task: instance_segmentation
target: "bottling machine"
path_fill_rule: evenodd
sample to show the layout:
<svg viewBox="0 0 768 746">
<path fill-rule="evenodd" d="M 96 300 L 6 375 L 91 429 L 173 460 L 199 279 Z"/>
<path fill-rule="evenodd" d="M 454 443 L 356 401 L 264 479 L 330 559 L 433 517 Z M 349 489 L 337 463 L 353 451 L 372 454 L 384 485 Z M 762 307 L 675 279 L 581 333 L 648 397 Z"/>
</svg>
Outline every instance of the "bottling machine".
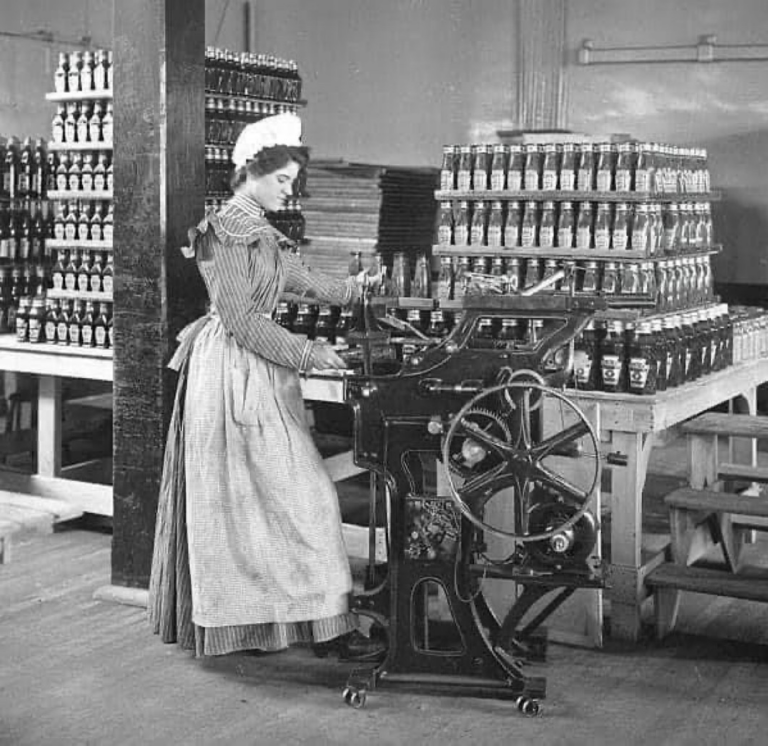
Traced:
<svg viewBox="0 0 768 746">
<path fill-rule="evenodd" d="M 469 296 L 455 306 L 456 321 L 449 335 L 433 338 L 417 332 L 388 314 L 375 313 L 369 302 L 348 354 L 353 373 L 346 377 L 346 397 L 354 413 L 354 462 L 372 472 L 372 517 L 382 499 L 387 507 L 387 562 L 377 562 L 372 550 L 367 569 L 365 590 L 354 597 L 353 608 L 371 624 L 371 633 L 386 641 L 384 660 L 352 671 L 342 695 L 349 706 L 363 707 L 369 691 L 394 684 L 424 691 L 512 699 L 523 713 L 536 714 L 545 692 L 545 678 L 528 674 L 528 663 L 545 659 L 546 631 L 543 624 L 577 588 L 602 588 L 602 567 L 596 555 L 597 518 L 590 509 L 600 470 L 597 436 L 590 421 L 562 390 L 573 366 L 574 339 L 592 316 L 598 299 L 564 295 L 535 294 L 510 296 Z"/>
</svg>

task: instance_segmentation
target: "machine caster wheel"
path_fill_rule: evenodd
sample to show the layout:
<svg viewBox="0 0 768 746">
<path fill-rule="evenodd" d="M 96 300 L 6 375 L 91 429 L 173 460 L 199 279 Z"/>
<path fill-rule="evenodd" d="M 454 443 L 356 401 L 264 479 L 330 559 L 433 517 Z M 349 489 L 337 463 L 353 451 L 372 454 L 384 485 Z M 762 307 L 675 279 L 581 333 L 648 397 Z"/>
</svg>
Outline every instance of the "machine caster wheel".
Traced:
<svg viewBox="0 0 768 746">
<path fill-rule="evenodd" d="M 525 696 L 519 696 L 515 701 L 518 710 L 523 714 L 529 717 L 534 717 L 540 714 L 540 708 L 538 700 Z"/>
<path fill-rule="evenodd" d="M 365 689 L 360 689 L 348 686 L 343 691 L 343 697 L 346 704 L 355 709 L 360 709 L 365 706 L 367 698 L 367 693 Z"/>
</svg>

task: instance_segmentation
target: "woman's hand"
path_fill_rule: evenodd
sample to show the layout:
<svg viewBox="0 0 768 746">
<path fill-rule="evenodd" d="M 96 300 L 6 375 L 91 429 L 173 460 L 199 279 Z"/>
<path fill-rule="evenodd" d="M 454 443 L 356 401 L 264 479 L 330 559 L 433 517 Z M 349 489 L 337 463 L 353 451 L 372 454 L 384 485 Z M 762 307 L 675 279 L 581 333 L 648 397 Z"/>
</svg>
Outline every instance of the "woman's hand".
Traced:
<svg viewBox="0 0 768 746">
<path fill-rule="evenodd" d="M 337 354 L 332 347 L 327 344 L 319 342 L 314 342 L 311 354 L 309 360 L 309 368 L 317 370 L 333 370 L 344 369 L 347 367 L 344 361 Z"/>
</svg>

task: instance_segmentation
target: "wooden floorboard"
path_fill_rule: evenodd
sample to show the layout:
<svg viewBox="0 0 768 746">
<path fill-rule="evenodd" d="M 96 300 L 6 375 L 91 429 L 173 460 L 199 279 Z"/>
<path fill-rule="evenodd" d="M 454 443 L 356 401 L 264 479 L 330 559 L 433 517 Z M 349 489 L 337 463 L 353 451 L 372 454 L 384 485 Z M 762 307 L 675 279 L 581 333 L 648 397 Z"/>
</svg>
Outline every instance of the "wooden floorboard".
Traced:
<svg viewBox="0 0 768 746">
<path fill-rule="evenodd" d="M 74 529 L 24 539 L 16 548 L 13 562 L 0 568 L 0 742 L 1 746 L 98 744 L 357 744 L 466 744 L 481 746 L 494 743 L 599 744 L 760 743 L 768 726 L 764 692 L 768 689 L 768 646 L 722 640 L 724 618 L 746 639 L 765 636 L 765 605 L 755 604 L 746 613 L 712 599 L 683 622 L 688 625 L 659 644 L 648 639 L 637 646 L 610 644 L 602 652 L 551 645 L 549 663 L 529 670 L 549 677 L 542 719 L 525 719 L 508 703 L 464 697 L 453 698 L 412 694 L 390 687 L 370 694 L 367 709 L 356 711 L 343 705 L 340 694 L 348 668 L 331 659 L 319 660 L 304 649 L 262 656 L 240 654 L 201 661 L 150 634 L 144 609 L 95 601 L 92 592 L 109 581 L 110 535 Z M 706 639 L 694 631 L 718 634 L 720 639 Z"/>
</svg>

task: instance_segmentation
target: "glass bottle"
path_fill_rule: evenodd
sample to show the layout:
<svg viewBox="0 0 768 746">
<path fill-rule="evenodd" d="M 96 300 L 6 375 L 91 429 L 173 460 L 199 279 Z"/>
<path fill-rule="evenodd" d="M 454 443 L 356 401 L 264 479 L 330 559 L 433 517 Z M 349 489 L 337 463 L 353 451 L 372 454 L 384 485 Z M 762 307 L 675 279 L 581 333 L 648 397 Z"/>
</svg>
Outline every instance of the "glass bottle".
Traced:
<svg viewBox="0 0 768 746">
<path fill-rule="evenodd" d="M 81 259 L 78 267 L 77 278 L 77 289 L 81 292 L 88 292 L 90 287 L 90 277 L 91 263 L 89 253 L 85 251 L 81 251 Z"/>
<path fill-rule="evenodd" d="M 470 191 L 472 182 L 473 154 L 471 145 L 467 145 L 460 146 L 459 160 L 457 172 L 457 189 L 460 191 Z"/>
<path fill-rule="evenodd" d="M 654 253 L 654 248 L 651 239 L 651 227 L 649 219 L 648 208 L 647 204 L 641 203 L 636 206 L 631 233 L 631 250 L 644 251 L 646 256 L 652 256 Z"/>
<path fill-rule="evenodd" d="M 598 147 L 598 158 L 596 166 L 595 184 L 597 191 L 604 192 L 613 191 L 614 185 L 615 151 L 613 147 L 610 143 L 601 143 Z"/>
<path fill-rule="evenodd" d="M 100 253 L 95 251 L 93 261 L 90 265 L 88 275 L 88 291 L 95 293 L 102 292 L 102 274 L 103 268 Z"/>
<path fill-rule="evenodd" d="M 56 339 L 58 345 L 69 345 L 69 324 L 72 306 L 72 301 L 61 301 L 56 323 Z"/>
<path fill-rule="evenodd" d="M 102 141 L 102 106 L 100 102 L 96 101 L 93 106 L 93 110 L 88 121 L 88 139 L 93 143 L 97 143 Z"/>
<path fill-rule="evenodd" d="M 469 224 L 470 220 L 469 213 L 469 202 L 463 200 L 457 203 L 453 221 L 454 229 L 454 245 L 459 246 L 466 246 L 469 242 L 470 235 Z"/>
<path fill-rule="evenodd" d="M 593 146 L 590 142 L 582 142 L 579 147 L 579 157 L 577 177 L 577 190 L 582 191 L 592 191 L 594 188 L 595 172 L 595 160 Z"/>
<path fill-rule="evenodd" d="M 507 248 L 514 248 L 520 245 L 521 235 L 521 209 L 520 202 L 516 201 L 507 202 L 507 208 L 504 226 L 503 241 L 503 245 Z"/>
<path fill-rule="evenodd" d="M 541 269 L 539 260 L 535 258 L 529 258 L 526 263 L 526 267 L 524 283 L 524 289 L 528 289 L 539 283 Z"/>
<path fill-rule="evenodd" d="M 491 157 L 490 147 L 487 145 L 476 145 L 474 148 L 474 160 L 472 174 L 472 191 L 487 191 L 489 184 Z"/>
<path fill-rule="evenodd" d="M 81 170 L 82 156 L 78 151 L 72 154 L 71 163 L 68 170 L 67 183 L 67 187 L 70 191 L 75 192 L 80 191 L 81 185 Z"/>
<path fill-rule="evenodd" d="M 463 256 L 458 258 L 454 270 L 454 274 L 453 295 L 454 299 L 458 299 L 462 298 L 466 295 L 468 276 L 471 270 L 471 266 L 469 257 Z"/>
<path fill-rule="evenodd" d="M 602 344 L 601 355 L 601 371 L 602 377 L 601 381 L 603 390 L 612 393 L 623 392 L 626 387 L 624 327 L 622 321 L 612 320 L 607 323 L 607 334 Z"/>
<path fill-rule="evenodd" d="M 106 188 L 107 157 L 105 153 L 98 153 L 97 160 L 93 170 L 93 191 L 104 191 Z"/>
<path fill-rule="evenodd" d="M 453 244 L 453 212 L 451 203 L 447 201 L 440 202 L 440 214 L 437 233 L 438 245 L 447 246 Z"/>
<path fill-rule="evenodd" d="M 67 92 L 68 84 L 68 56 L 66 52 L 59 52 L 58 57 L 58 64 L 54 74 L 54 89 L 56 93 L 63 93 Z"/>
<path fill-rule="evenodd" d="M 537 203 L 533 201 L 526 202 L 521 224 L 521 246 L 527 248 L 537 246 L 538 219 L 537 218 Z"/>
<path fill-rule="evenodd" d="M 630 227 L 629 222 L 628 207 L 626 203 L 617 203 L 615 206 L 615 213 L 611 233 L 611 245 L 613 249 L 622 251 L 629 248 L 629 231 Z"/>
<path fill-rule="evenodd" d="M 106 143 L 111 144 L 113 141 L 113 104 L 111 100 L 106 103 L 106 110 L 102 118 L 101 124 L 102 132 L 102 140 Z"/>
<path fill-rule="evenodd" d="M 77 105 L 74 103 L 68 103 L 66 106 L 66 115 L 64 119 L 64 142 L 68 143 L 72 143 L 76 142 L 77 128 L 77 117 L 76 119 Z"/>
<path fill-rule="evenodd" d="M 95 325 L 96 315 L 93 301 L 87 301 L 85 307 L 85 311 L 82 317 L 80 335 L 82 347 L 95 347 L 94 323 Z"/>
<path fill-rule="evenodd" d="M 473 246 L 482 246 L 486 245 L 486 229 L 488 216 L 487 211 L 487 203 L 484 201 L 476 201 L 473 205 L 470 232 L 470 238 L 469 243 Z"/>
<path fill-rule="evenodd" d="M 618 151 L 615 170 L 615 188 L 617 192 L 625 192 L 632 191 L 634 184 L 633 185 L 635 150 L 635 143 L 623 142 L 618 145 Z"/>
<path fill-rule="evenodd" d="M 555 211 L 554 202 L 546 201 L 542 206 L 538 235 L 538 246 L 545 248 L 553 248 L 555 243 Z"/>
<path fill-rule="evenodd" d="M 595 249 L 604 251 L 610 249 L 611 227 L 610 203 L 598 203 L 595 219 L 594 232 Z"/>
<path fill-rule="evenodd" d="M 63 104 L 59 104 L 57 107 L 57 111 L 52 121 L 52 141 L 59 144 L 64 142 L 65 132 L 64 128 L 65 112 L 65 108 Z"/>
<path fill-rule="evenodd" d="M 85 143 L 89 141 L 90 125 L 90 104 L 83 102 L 80 107 L 79 114 L 76 121 L 76 137 L 78 143 Z"/>
<path fill-rule="evenodd" d="M 594 212 L 593 203 L 589 202 L 580 202 L 576 230 L 576 247 L 580 249 L 588 249 L 593 247 L 593 216 Z"/>
<path fill-rule="evenodd" d="M 442 151 L 441 181 L 440 188 L 443 191 L 453 191 L 456 187 L 456 148 L 452 145 L 444 145 Z"/>
<path fill-rule="evenodd" d="M 68 182 L 69 162 L 67 153 L 62 152 L 59 157 L 59 161 L 56 170 L 56 191 L 66 191 L 68 188 Z"/>
<path fill-rule="evenodd" d="M 573 143 L 564 143 L 562 147 L 562 154 L 559 175 L 559 189 L 562 191 L 574 191 L 576 188 L 577 162 Z"/>
<path fill-rule="evenodd" d="M 573 210 L 573 202 L 561 202 L 558 215 L 557 232 L 557 247 L 564 249 L 569 249 L 573 248 L 575 241 L 575 226 Z"/>
<path fill-rule="evenodd" d="M 81 91 L 80 75 L 82 60 L 82 53 L 78 51 L 75 51 L 69 54 L 68 77 L 68 91 L 72 93 Z"/>
<path fill-rule="evenodd" d="M 113 204 L 111 202 L 106 213 L 102 221 L 102 240 L 112 243 L 113 238 L 113 221 L 114 217 L 113 210 L 114 212 Z"/>
<path fill-rule="evenodd" d="M 518 192 L 522 190 L 524 182 L 525 158 L 522 146 L 518 144 L 512 144 L 509 148 L 509 155 L 507 168 L 506 187 L 508 191 Z"/>
<path fill-rule="evenodd" d="M 535 191 L 541 189 L 542 165 L 542 152 L 539 146 L 533 143 L 525 144 L 525 160 L 524 183 L 524 189 L 528 191 Z"/>
<path fill-rule="evenodd" d="M 495 191 L 503 191 L 506 187 L 506 179 L 508 160 L 508 147 L 502 144 L 496 144 L 493 146 L 491 166 L 490 183 L 491 189 Z"/>
<path fill-rule="evenodd" d="M 677 252 L 679 248 L 680 222 L 679 217 L 678 207 L 675 203 L 671 203 L 665 206 L 663 214 L 663 224 L 664 228 L 663 239 L 663 251 L 667 254 L 673 254 Z"/>
<path fill-rule="evenodd" d="M 100 207 L 97 203 L 90 220 L 90 240 L 94 242 L 100 242 L 102 239 L 102 216 Z"/>
<path fill-rule="evenodd" d="M 57 340 L 57 318 L 60 310 L 59 301 L 55 299 L 48 299 L 46 302 L 46 309 L 44 325 L 44 341 L 48 344 L 55 344 Z"/>
<path fill-rule="evenodd" d="M 75 301 L 73 304 L 73 310 L 69 317 L 68 330 L 67 329 L 69 346 L 78 346 L 82 345 L 82 326 L 85 309 L 82 301 Z"/>
<path fill-rule="evenodd" d="M 504 229 L 504 223 L 503 206 L 501 201 L 493 201 L 491 204 L 486 233 L 486 244 L 490 247 L 498 248 L 502 246 Z"/>
<path fill-rule="evenodd" d="M 555 143 L 546 143 L 544 148 L 541 183 L 542 189 L 546 191 L 552 191 L 558 189 L 559 163 L 559 154 Z"/>
<path fill-rule="evenodd" d="M 520 260 L 517 258 L 512 258 L 507 260 L 505 269 L 507 293 L 512 294 L 518 293 L 521 289 L 521 269 Z"/>
<path fill-rule="evenodd" d="M 453 282 L 454 276 L 452 260 L 450 256 L 443 256 L 440 260 L 440 268 L 436 290 L 436 297 L 441 300 L 450 300 L 453 296 Z"/>
<path fill-rule="evenodd" d="M 598 388 L 597 374 L 599 366 L 595 361 L 600 361 L 600 352 L 598 346 L 598 338 L 594 320 L 590 320 L 577 338 L 574 345 L 574 371 L 573 375 L 575 387 L 582 390 L 593 390 Z"/>
<path fill-rule="evenodd" d="M 107 260 L 102 273 L 102 292 L 107 293 L 111 295 L 113 292 L 113 278 L 114 274 L 113 255 L 110 251 L 107 257 Z"/>
</svg>

